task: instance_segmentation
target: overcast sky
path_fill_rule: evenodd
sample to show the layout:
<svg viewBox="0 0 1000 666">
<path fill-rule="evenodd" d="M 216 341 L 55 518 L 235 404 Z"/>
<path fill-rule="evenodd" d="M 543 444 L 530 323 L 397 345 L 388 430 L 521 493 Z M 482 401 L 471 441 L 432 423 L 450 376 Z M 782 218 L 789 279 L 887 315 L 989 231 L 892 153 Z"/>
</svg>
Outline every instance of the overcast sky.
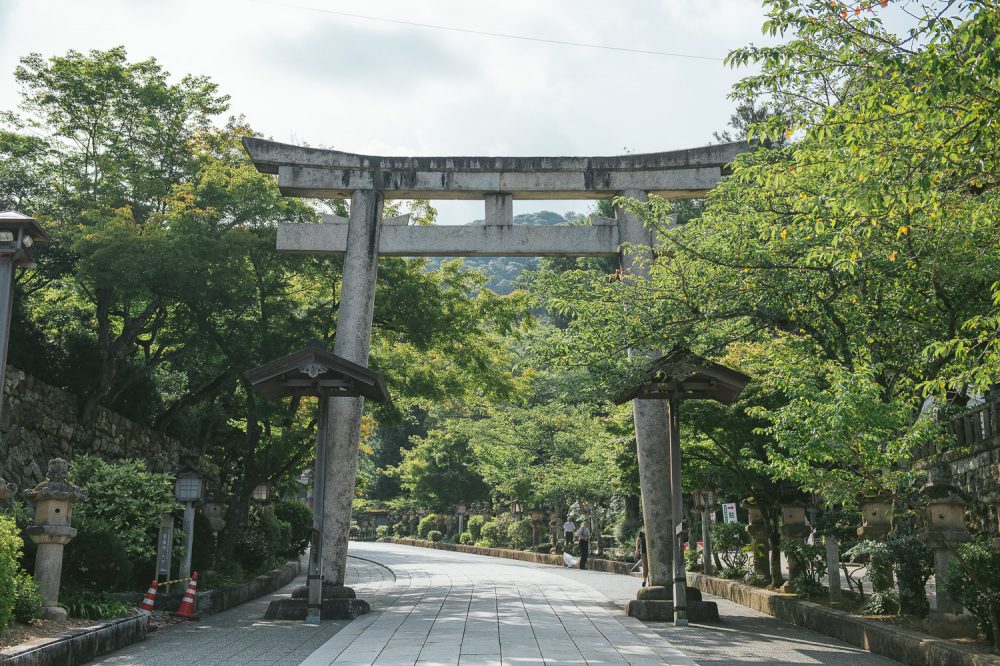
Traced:
<svg viewBox="0 0 1000 666">
<path fill-rule="evenodd" d="M 725 97 L 741 74 L 721 63 L 729 49 L 754 41 L 760 44 L 763 13 L 758 0 L 507 0 L 491 3 L 468 0 L 67 0 L 0 0 L 0 108 L 11 109 L 18 101 L 12 73 L 20 57 L 32 51 L 50 55 L 125 45 L 132 60 L 155 56 L 174 76 L 189 73 L 211 76 L 232 99 L 232 112 L 244 114 L 254 128 L 275 140 L 326 146 L 354 152 L 393 155 L 599 155 L 666 150 L 706 144 L 725 126 L 734 104 Z M 468 30 L 699 56 L 720 60 L 664 56 L 510 39 L 344 16 L 331 11 Z M 440 202 L 441 223 L 463 223 L 484 215 L 476 202 Z M 586 212 L 587 202 L 515 202 L 515 213 L 544 209 Z"/>
</svg>

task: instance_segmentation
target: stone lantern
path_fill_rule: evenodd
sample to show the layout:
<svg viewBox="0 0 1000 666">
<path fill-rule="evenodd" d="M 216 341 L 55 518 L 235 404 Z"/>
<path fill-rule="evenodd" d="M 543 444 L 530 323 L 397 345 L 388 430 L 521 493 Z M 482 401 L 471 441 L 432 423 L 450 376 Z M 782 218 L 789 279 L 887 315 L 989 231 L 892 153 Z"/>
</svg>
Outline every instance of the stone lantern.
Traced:
<svg viewBox="0 0 1000 666">
<path fill-rule="evenodd" d="M 768 558 L 768 531 L 761 508 L 751 499 L 748 499 L 742 503 L 748 512 L 748 519 L 747 532 L 751 539 L 752 553 L 754 576 L 763 579 L 770 579 L 770 570 Z"/>
<path fill-rule="evenodd" d="M 806 520 L 806 507 L 799 503 L 789 503 L 781 506 L 781 513 L 782 523 L 780 529 L 780 533 L 783 538 L 793 540 L 801 540 L 808 536 L 811 530 Z M 789 572 L 789 580 L 785 582 L 781 589 L 782 592 L 793 592 L 792 581 L 804 572 L 800 562 L 789 556 L 788 560 Z"/>
<path fill-rule="evenodd" d="M 935 580 L 939 582 L 936 588 L 936 604 L 938 612 L 962 613 L 962 606 L 945 595 L 940 584 L 948 569 L 956 547 L 960 544 L 972 540 L 972 536 L 968 531 L 965 524 L 965 508 L 968 504 L 952 482 L 951 469 L 946 462 L 932 466 L 928 471 L 928 481 L 920 491 L 927 499 L 927 522 L 926 537 L 927 545 L 934 551 Z"/>
<path fill-rule="evenodd" d="M 890 499 L 881 496 L 866 497 L 862 504 L 862 525 L 857 531 L 858 536 L 871 540 L 881 540 L 885 538 L 891 529 L 892 504 Z"/>
<path fill-rule="evenodd" d="M 993 517 L 996 523 L 998 533 L 1000 533 L 1000 493 L 993 493 L 983 498 L 983 501 L 990 506 L 993 513 Z M 997 536 L 992 537 L 992 544 L 994 548 L 1000 549 L 1000 534 Z"/>
<path fill-rule="evenodd" d="M 544 522 L 545 513 L 541 510 L 533 510 L 530 515 L 532 520 L 532 544 L 535 548 L 540 545 L 545 526 L 543 520 Z"/>
<path fill-rule="evenodd" d="M 15 495 L 17 488 L 16 484 L 7 482 L 2 478 L 0 478 L 0 502 L 5 502 Z"/>
<path fill-rule="evenodd" d="M 44 599 L 43 618 L 64 622 L 68 613 L 58 605 L 58 600 L 64 547 L 78 532 L 70 526 L 73 503 L 87 499 L 87 490 L 67 482 L 69 464 L 64 459 L 56 458 L 49 461 L 46 479 L 24 494 L 36 504 L 35 524 L 27 528 L 28 535 L 37 546 L 35 576 L 38 581 L 40 592 Z"/>
<path fill-rule="evenodd" d="M 558 546 L 559 531 L 561 526 L 559 520 L 559 514 L 553 510 L 548 516 L 549 519 L 548 524 L 552 549 L 555 550 Z"/>
</svg>

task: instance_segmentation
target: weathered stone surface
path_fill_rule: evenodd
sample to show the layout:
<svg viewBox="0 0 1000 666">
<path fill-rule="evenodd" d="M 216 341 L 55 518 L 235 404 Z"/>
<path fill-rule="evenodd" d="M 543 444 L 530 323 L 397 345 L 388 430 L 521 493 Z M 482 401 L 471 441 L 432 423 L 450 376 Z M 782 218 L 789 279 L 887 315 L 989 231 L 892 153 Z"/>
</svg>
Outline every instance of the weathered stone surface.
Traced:
<svg viewBox="0 0 1000 666">
<path fill-rule="evenodd" d="M 327 620 L 337 620 L 352 619 L 370 612 L 370 605 L 365 600 L 342 598 L 323 599 L 320 619 Z M 308 609 L 308 600 L 299 598 L 273 600 L 269 605 L 265 615 L 265 619 L 274 620 L 305 620 Z"/>
<path fill-rule="evenodd" d="M 540 226 L 487 225 L 441 226 L 404 226 L 383 224 L 379 236 L 379 254 L 385 256 L 559 256 L 570 254 L 577 256 L 616 256 L 620 243 L 618 229 L 609 225 L 583 226 Z M 342 255 L 346 252 L 348 233 L 347 225 L 337 224 L 283 223 L 278 225 L 277 251 L 297 254 Z"/>
<path fill-rule="evenodd" d="M 662 622 L 674 622 L 674 604 L 672 600 L 642 600 L 638 599 L 629 601 L 626 605 L 625 610 L 626 615 L 645 621 Z M 685 606 L 688 622 L 716 622 L 720 620 L 717 604 L 713 602 L 695 601 L 689 598 Z"/>
<path fill-rule="evenodd" d="M 74 666 L 87 663 L 98 657 L 144 639 L 147 632 L 147 621 L 145 616 L 137 613 L 131 617 L 97 623 L 91 627 L 67 630 L 58 636 L 24 645 L 16 646 L 0 651 L 0 662 L 6 666 Z"/>
<path fill-rule="evenodd" d="M 673 591 L 672 586 L 648 586 L 637 591 L 637 600 L 644 601 L 660 601 L 673 600 Z M 687 593 L 687 601 L 702 601 L 701 591 L 696 588 L 688 588 Z"/>
<path fill-rule="evenodd" d="M 44 471 L 49 460 L 55 458 L 71 459 L 79 454 L 94 453 L 110 460 L 137 458 L 144 460 L 154 471 L 172 471 L 177 468 L 179 459 L 189 453 L 179 442 L 103 408 L 98 409 L 92 421 L 86 424 L 79 422 L 76 396 L 43 382 L 8 365 L 0 431 L 0 477 L 13 482 L 21 489 L 31 488 L 45 478 Z"/>
<path fill-rule="evenodd" d="M 356 599 L 356 594 L 353 588 L 341 585 L 336 585 L 331 582 L 324 581 L 322 588 L 322 599 Z M 308 586 L 304 585 L 295 588 L 292 593 L 292 599 L 308 599 Z"/>
<path fill-rule="evenodd" d="M 278 175 L 279 188 L 286 195 L 312 197 L 349 197 L 356 189 L 379 189 L 387 199 L 475 199 L 502 193 L 517 199 L 609 198 L 624 190 L 642 190 L 668 197 L 689 197 L 702 195 L 717 184 L 722 175 L 722 169 L 740 153 L 752 148 L 745 141 L 668 152 L 602 157 L 386 157 L 361 155 L 332 150 L 302 147 L 254 138 L 246 138 L 243 143 L 259 171 Z"/>
</svg>

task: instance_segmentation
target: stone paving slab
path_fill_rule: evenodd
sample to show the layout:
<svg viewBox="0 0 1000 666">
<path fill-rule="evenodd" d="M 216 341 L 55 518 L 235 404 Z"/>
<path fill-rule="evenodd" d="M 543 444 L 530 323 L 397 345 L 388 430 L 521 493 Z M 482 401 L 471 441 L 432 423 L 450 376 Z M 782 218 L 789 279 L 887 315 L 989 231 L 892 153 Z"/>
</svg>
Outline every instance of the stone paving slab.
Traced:
<svg viewBox="0 0 1000 666">
<path fill-rule="evenodd" d="M 145 641 L 102 658 L 92 663 L 120 666 L 148 665 L 163 666 L 213 665 L 220 664 L 266 666 L 295 666 L 339 631 L 350 625 L 349 621 L 329 621 L 313 627 L 300 621 L 271 621 L 262 619 L 269 602 L 277 598 L 289 598 L 294 588 L 305 583 L 305 577 L 301 576 L 274 594 L 251 601 L 224 612 L 204 617 L 201 621 L 176 625 L 151 634 Z M 350 559 L 347 578 L 363 595 L 376 594 L 381 586 L 393 583 L 391 572 L 372 563 Z"/>
</svg>

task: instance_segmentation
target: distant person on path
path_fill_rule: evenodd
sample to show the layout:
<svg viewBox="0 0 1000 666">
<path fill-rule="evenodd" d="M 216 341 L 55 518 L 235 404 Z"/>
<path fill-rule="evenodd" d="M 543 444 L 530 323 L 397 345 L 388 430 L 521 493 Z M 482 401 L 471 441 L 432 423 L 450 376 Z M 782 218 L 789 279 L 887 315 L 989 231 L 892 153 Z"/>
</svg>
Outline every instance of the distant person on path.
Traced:
<svg viewBox="0 0 1000 666">
<path fill-rule="evenodd" d="M 580 569 L 585 571 L 589 553 L 589 543 L 591 532 L 588 525 L 589 521 L 584 522 L 577 533 L 577 537 L 579 542 L 580 554 Z"/>
<path fill-rule="evenodd" d="M 644 529 L 641 529 L 638 534 L 636 540 L 636 549 L 635 553 L 636 559 L 641 562 L 642 582 L 642 587 L 647 586 L 648 572 L 648 561 L 646 537 L 645 534 Z"/>
<path fill-rule="evenodd" d="M 570 550 L 574 540 L 574 533 L 576 529 L 575 525 L 572 520 L 571 516 L 567 516 L 566 522 L 563 524 L 565 544 L 565 550 Z"/>
</svg>

